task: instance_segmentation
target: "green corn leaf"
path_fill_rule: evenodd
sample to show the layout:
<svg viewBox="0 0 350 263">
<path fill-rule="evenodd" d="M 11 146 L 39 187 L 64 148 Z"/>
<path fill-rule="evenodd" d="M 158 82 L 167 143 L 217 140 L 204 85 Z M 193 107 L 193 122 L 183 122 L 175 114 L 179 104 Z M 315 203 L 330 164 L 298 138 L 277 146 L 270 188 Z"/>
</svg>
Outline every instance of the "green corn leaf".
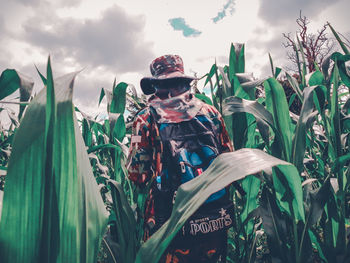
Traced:
<svg viewBox="0 0 350 263">
<path fill-rule="evenodd" d="M 265 107 L 256 101 L 252 101 L 243 99 L 236 97 L 232 96 L 226 98 L 223 103 L 223 115 L 226 116 L 232 114 L 236 112 L 246 112 L 251 114 L 262 121 L 266 124 L 272 127 L 274 127 L 273 118 L 272 114 L 264 108 Z"/>
<path fill-rule="evenodd" d="M 3 204 L 3 196 L 4 192 L 0 190 L 0 215 L 1 215 Z"/>
<path fill-rule="evenodd" d="M 123 114 L 125 110 L 126 100 L 126 90 L 128 86 L 129 85 L 123 82 L 120 82 L 119 84 L 114 87 L 113 91 L 112 100 L 110 105 L 110 109 L 109 109 L 111 113 L 119 113 Z"/>
<path fill-rule="evenodd" d="M 281 212 L 277 205 L 276 200 L 269 191 L 266 187 L 264 187 L 261 198 L 259 207 L 258 212 L 262 219 L 262 224 L 265 232 L 268 238 L 268 242 L 273 262 L 282 262 L 282 260 L 286 262 L 292 262 L 288 260 L 288 247 L 286 246 L 287 242 L 286 238 L 287 228 Z"/>
<path fill-rule="evenodd" d="M 268 53 L 269 57 L 270 64 L 271 68 L 271 72 L 273 77 L 275 76 L 275 71 L 272 58 L 270 53 Z"/>
<path fill-rule="evenodd" d="M 273 166 L 291 166 L 284 161 L 273 157 L 257 149 L 242 149 L 231 153 L 225 153 L 216 158 L 210 166 L 203 174 L 180 186 L 177 192 L 172 214 L 168 221 L 146 242 L 142 246 L 139 251 L 136 258 L 136 263 L 151 262 L 157 262 L 172 240 L 188 218 L 200 207 L 211 194 L 223 188 L 233 182 L 243 178 L 248 175 L 257 173 L 265 170 L 270 171 Z M 298 196 L 298 200 L 303 197 Z"/>
<path fill-rule="evenodd" d="M 276 191 L 276 195 L 279 205 L 293 217 L 294 222 L 305 221 L 305 215 L 303 205 L 303 196 L 302 192 L 301 179 L 297 170 L 295 166 L 283 166 L 273 170 L 273 184 Z"/>
<path fill-rule="evenodd" d="M 51 67 L 50 57 L 49 57 L 47 67 L 46 105 L 45 130 L 44 136 L 45 140 L 44 144 L 46 147 L 45 151 L 46 155 L 44 161 L 44 165 L 42 168 L 42 172 L 45 176 L 43 182 L 43 200 L 44 198 L 42 214 L 43 212 L 41 235 L 39 243 L 40 258 L 44 262 L 51 262 L 56 260 L 58 256 L 59 243 L 59 239 L 54 237 L 59 237 L 59 229 L 58 204 L 55 186 L 55 178 L 56 170 L 54 164 L 54 155 L 55 137 L 56 133 L 55 129 L 57 116 L 57 105 L 55 97 L 54 82 Z"/>
<path fill-rule="evenodd" d="M 333 61 L 336 61 L 338 67 L 339 73 L 340 76 L 342 81 L 346 86 L 350 88 L 350 77 L 348 74 L 345 63 L 349 61 L 350 59 L 350 54 L 348 55 L 343 55 L 338 52 L 334 52 L 331 57 Z"/>
<path fill-rule="evenodd" d="M 271 127 L 277 136 L 281 137 L 281 135 L 274 125 L 272 114 L 264 108 L 265 107 L 256 101 L 252 101 L 243 99 L 236 97 L 229 97 L 224 100 L 223 107 L 223 115 L 225 116 L 236 113 L 240 112 L 249 113 L 254 116 L 258 123 L 258 127 L 262 137 L 267 144 L 269 141 L 269 131 L 268 127 Z"/>
<path fill-rule="evenodd" d="M 332 167 L 333 174 L 334 173 L 338 173 L 346 164 L 350 159 L 350 154 L 346 154 L 346 155 L 341 156 L 336 159 Z"/>
<path fill-rule="evenodd" d="M 105 95 L 105 91 L 104 88 L 101 88 L 100 96 L 99 99 L 98 106 L 99 106 L 103 99 Z"/>
<path fill-rule="evenodd" d="M 303 102 L 302 92 L 299 87 L 299 84 L 297 80 L 292 76 L 286 72 L 286 76 L 288 81 L 295 92 L 298 96 L 301 102 L 302 100 Z"/>
<path fill-rule="evenodd" d="M 292 150 L 291 161 L 297 168 L 299 172 L 303 172 L 303 163 L 306 147 L 306 140 L 307 132 L 311 125 L 317 112 L 313 112 L 314 106 L 314 98 L 313 93 L 314 89 L 318 88 L 318 86 L 314 86 L 310 87 L 306 87 L 303 91 L 303 95 L 304 99 L 300 114 L 294 133 L 292 144 Z"/>
<path fill-rule="evenodd" d="M 113 137 L 119 141 L 120 142 L 122 142 L 126 134 L 126 129 L 124 117 L 125 116 L 121 115 L 117 118 L 117 120 L 115 124 L 113 129 L 111 125 L 111 130 L 113 130 Z"/>
<path fill-rule="evenodd" d="M 13 69 L 5 69 L 7 70 L 3 71 L 0 77 L 0 100 L 10 95 L 19 89 L 20 95 L 20 102 L 28 102 L 32 93 L 34 83 L 32 79 L 24 75 Z M 20 108 L 18 116 L 18 119 L 21 119 L 23 113 L 26 106 L 25 104 L 20 104 Z"/>
<path fill-rule="evenodd" d="M 223 81 L 222 84 L 223 84 L 222 87 L 223 88 L 222 91 L 223 98 L 234 95 L 233 94 L 233 89 L 230 81 L 227 76 L 227 75 L 222 67 L 218 67 L 219 71 Z"/>
<path fill-rule="evenodd" d="M 28 102 L 30 99 L 33 89 L 34 83 L 32 79 L 23 75 L 23 74 L 20 73 L 18 71 L 17 73 L 20 79 L 20 86 L 19 90 L 20 94 L 20 102 Z M 20 104 L 19 114 L 18 115 L 18 119 L 20 120 L 22 116 L 27 105 Z"/>
<path fill-rule="evenodd" d="M 232 137 L 231 137 L 235 149 L 239 149 L 245 147 L 248 140 L 248 129 L 254 128 L 251 126 L 253 119 L 248 116 L 243 112 L 239 112 L 229 117 L 227 116 L 224 117 L 228 129 L 232 128 L 231 129 Z M 247 93 L 240 83 L 236 74 L 233 78 L 234 95 L 238 97 L 247 99 L 251 99 L 251 94 L 254 93 L 254 89 L 250 89 L 250 94 Z M 227 98 L 228 96 L 224 97 Z"/>
<path fill-rule="evenodd" d="M 276 137 L 280 140 L 278 145 L 283 153 L 284 159 L 289 162 L 291 157 L 292 143 L 292 137 L 293 133 L 291 124 L 291 120 L 289 114 L 289 109 L 286 97 L 283 88 L 279 82 L 275 78 L 270 78 L 264 82 L 264 84 L 266 95 L 266 107 L 272 114 L 274 121 L 274 125 L 278 131 L 282 131 L 281 136 Z"/>
<path fill-rule="evenodd" d="M 306 77 L 306 82 L 308 86 L 324 85 L 325 84 L 325 80 L 323 74 L 318 70 L 317 70 L 313 72 L 308 74 Z"/>
<path fill-rule="evenodd" d="M 305 77 L 307 73 L 306 61 L 304 53 L 303 47 L 300 41 L 298 36 L 296 37 L 297 39 L 298 44 L 300 55 L 301 53 L 302 61 L 303 61 L 302 64 L 302 72 L 301 77 L 302 87 L 305 87 L 306 86 L 306 82 Z M 296 52 L 298 52 L 297 50 Z"/>
<path fill-rule="evenodd" d="M 213 64 L 208 74 L 207 75 L 206 82 L 205 80 L 204 86 L 206 86 L 209 81 L 210 83 L 211 78 L 214 76 L 216 69 L 216 64 Z"/>
<path fill-rule="evenodd" d="M 236 66 L 237 72 L 235 73 L 241 73 L 245 72 L 245 45 L 243 44 L 234 44 L 236 45 L 237 63 L 237 68 Z"/>
<path fill-rule="evenodd" d="M 338 103 L 338 99 L 339 77 L 339 71 L 336 63 L 333 71 L 331 79 L 332 79 L 333 89 L 333 91 L 331 97 L 331 110 L 330 114 L 331 118 L 331 137 L 332 145 L 334 150 L 334 154 L 337 154 L 332 158 L 334 162 L 334 159 L 341 156 L 341 144 L 340 139 L 341 135 L 340 124 L 340 112 Z"/>
<path fill-rule="evenodd" d="M 340 45 L 343 51 L 346 55 L 350 55 L 350 53 L 346 46 L 345 46 L 344 42 L 343 42 L 338 34 L 330 24 L 329 22 L 328 25 L 330 28 L 335 37 Z"/>
<path fill-rule="evenodd" d="M 37 71 L 37 72 L 39 75 L 45 87 L 47 84 L 47 80 L 42 74 L 39 70 L 35 64 L 35 67 Z"/>
<path fill-rule="evenodd" d="M 240 216 L 241 221 L 243 222 L 249 217 L 250 213 L 258 207 L 257 198 L 258 193 L 259 195 L 261 181 L 260 180 L 260 179 L 253 176 L 249 176 L 243 180 L 242 185 L 243 190 L 246 192 L 246 201 L 244 205 L 244 208 Z M 248 234 L 252 230 L 253 226 L 251 225 L 246 227 Z"/>
<path fill-rule="evenodd" d="M 196 92 L 195 97 L 210 105 L 213 105 L 211 99 L 207 96 L 205 94 L 201 94 L 197 93 Z"/>
<path fill-rule="evenodd" d="M 276 71 L 274 77 L 277 78 L 281 72 L 283 70 L 281 68 L 277 67 L 276 66 Z"/>
<path fill-rule="evenodd" d="M 308 230 L 309 235 L 312 243 L 315 247 L 316 251 L 317 250 L 320 257 L 324 262 L 328 263 L 328 261 L 323 250 L 326 250 L 323 248 L 325 247 L 321 245 L 316 235 L 310 230 Z M 318 233 L 317 234 L 318 236 Z"/>
<path fill-rule="evenodd" d="M 18 89 L 19 89 L 20 85 L 20 79 L 18 75 L 16 70 L 12 69 L 5 69 L 7 70 L 3 71 L 0 77 L 0 99 L 2 99 L 10 95 Z"/>
<path fill-rule="evenodd" d="M 136 231 L 136 226 L 137 226 L 134 214 L 129 204 L 126 196 L 121 185 L 117 182 L 109 179 L 108 183 L 109 187 L 110 185 L 113 202 L 112 208 L 116 216 L 116 222 L 115 220 L 116 227 L 115 232 L 113 231 L 112 233 L 117 241 L 120 249 L 118 255 L 120 258 L 121 262 L 134 262 L 137 250 L 139 246 Z"/>
<path fill-rule="evenodd" d="M 120 147 L 120 146 L 113 144 L 98 144 L 100 145 L 93 146 L 89 148 L 87 152 L 90 153 L 92 153 L 100 150 L 107 149 L 119 149 Z"/>
<path fill-rule="evenodd" d="M 237 62 L 237 58 L 236 54 L 235 47 L 232 42 L 231 45 L 229 59 L 229 78 L 231 82 L 233 78 L 233 77 L 237 72 L 237 65 L 236 67 Z"/>
<path fill-rule="evenodd" d="M 293 49 L 295 52 L 296 61 L 298 68 L 298 73 L 301 81 L 302 79 L 303 80 L 303 73 L 301 68 L 301 64 L 299 55 L 299 51 L 294 41 L 292 44 L 293 45 Z M 302 86 L 301 88 L 305 87 L 304 82 L 302 81 Z"/>
<path fill-rule="evenodd" d="M 269 52 L 269 59 L 271 68 L 272 76 L 272 77 L 277 78 L 282 70 L 282 69 L 278 67 L 274 68 L 273 61 L 271 56 Z"/>
<path fill-rule="evenodd" d="M 324 210 L 324 207 L 327 201 L 332 194 L 331 189 L 330 191 L 331 186 L 329 178 L 327 178 L 324 183 L 319 189 L 315 190 L 311 190 L 311 187 L 306 186 L 305 203 L 305 208 L 306 218 L 304 228 L 301 237 L 300 246 L 300 250 L 299 254 L 302 255 L 303 253 L 305 239 L 311 226 L 317 223 L 321 216 Z M 313 240 L 313 238 L 310 234 L 310 239 Z"/>
<path fill-rule="evenodd" d="M 294 94 L 292 94 L 289 100 L 288 104 L 289 108 L 290 108 L 294 101 L 297 95 L 295 92 Z"/>
<path fill-rule="evenodd" d="M 236 73 L 243 73 L 245 70 L 245 65 L 244 48 L 244 44 L 236 43 L 231 43 L 230 53 L 229 60 L 229 64 L 228 77 L 230 82 L 232 82 L 233 78 L 234 77 Z"/>
<path fill-rule="evenodd" d="M 88 262 L 95 263 L 100 241 L 105 229 L 107 221 L 107 214 L 93 174 L 72 104 L 73 81 L 76 73 L 70 74 L 57 79 L 53 83 L 50 67 L 48 67 L 47 88 L 42 90 L 33 100 L 30 104 L 13 141 L 13 148 L 8 167 L 0 226 L 0 247 L 1 261 L 17 263 L 28 262 Z"/>
</svg>

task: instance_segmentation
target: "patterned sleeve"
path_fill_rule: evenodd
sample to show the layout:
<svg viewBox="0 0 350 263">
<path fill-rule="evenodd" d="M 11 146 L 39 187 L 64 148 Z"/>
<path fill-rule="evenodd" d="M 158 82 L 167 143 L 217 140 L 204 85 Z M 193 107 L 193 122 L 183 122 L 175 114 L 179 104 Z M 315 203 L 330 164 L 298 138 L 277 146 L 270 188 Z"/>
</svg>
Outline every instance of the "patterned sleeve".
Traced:
<svg viewBox="0 0 350 263">
<path fill-rule="evenodd" d="M 221 144 L 223 148 L 222 152 L 232 152 L 233 150 L 233 146 L 229 136 L 225 125 L 224 120 L 220 114 L 219 112 L 218 115 L 218 116 L 221 123 L 221 129 L 220 138 Z"/>
<path fill-rule="evenodd" d="M 153 150 L 152 143 L 150 136 L 151 127 L 150 122 L 150 115 L 148 111 L 144 110 L 137 115 L 135 120 L 133 123 L 131 141 L 129 150 L 128 165 L 128 173 L 129 179 L 133 181 L 136 185 L 143 186 L 151 179 L 153 174 L 152 163 Z"/>
</svg>

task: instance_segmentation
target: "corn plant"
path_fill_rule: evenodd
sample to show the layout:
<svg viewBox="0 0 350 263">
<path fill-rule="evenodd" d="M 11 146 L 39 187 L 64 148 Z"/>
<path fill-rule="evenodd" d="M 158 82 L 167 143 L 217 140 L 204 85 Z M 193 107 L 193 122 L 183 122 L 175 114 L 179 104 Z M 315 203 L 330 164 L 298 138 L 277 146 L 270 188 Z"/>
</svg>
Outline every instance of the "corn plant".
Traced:
<svg viewBox="0 0 350 263">
<path fill-rule="evenodd" d="M 69 74 L 60 78 L 53 80 L 51 68 L 49 59 L 47 69 L 46 86 L 33 100 L 28 107 L 19 127 L 14 136 L 11 156 L 8 165 L 0 226 L 0 251 L 2 262 L 95 262 L 100 241 L 106 226 L 107 213 L 97 189 L 97 185 L 92 173 L 87 154 L 75 116 L 72 101 L 73 84 L 76 73 Z"/>
<path fill-rule="evenodd" d="M 226 126 L 236 151 L 220 155 L 202 175 L 181 186 L 178 191 L 171 217 L 149 240 L 143 243 L 143 214 L 148 188 L 138 189 L 128 180 L 126 166 L 132 116 L 147 105 L 146 97 L 138 95 L 133 86 L 123 82 L 113 83 L 112 90 L 102 89 L 98 103 L 107 98 L 107 116 L 102 120 L 90 117 L 72 105 L 72 89 L 76 72 L 54 80 L 49 62 L 46 78 L 38 71 L 46 87 L 30 103 L 32 82 L 13 69 L 3 72 L 0 81 L 0 99 L 2 100 L 19 88 L 21 96 L 19 116 L 12 115 L 11 128 L 0 130 L 0 170 L 7 171 L 6 182 L 0 180 L 0 187 L 5 187 L 0 223 L 0 258 L 6 262 L 95 262 L 102 239 L 102 246 L 108 253 L 107 262 L 157 262 L 184 223 L 211 194 L 236 181 L 240 182 L 246 194 L 242 196 L 232 185 L 231 197 L 235 205 L 235 225 L 229 232 L 227 262 L 348 262 L 350 248 L 348 235 L 349 223 L 349 165 L 350 103 L 349 95 L 350 79 L 347 63 L 350 59 L 350 53 L 335 30 L 329 25 L 343 52 L 335 52 L 312 72 L 308 72 L 299 39 L 293 43 L 299 67 L 299 76 L 295 77 L 285 72 L 286 80 L 294 92 L 288 101 L 279 77 L 283 71 L 275 66 L 270 55 L 272 77 L 256 80 L 252 73 L 245 72 L 245 44 L 231 44 L 228 65 L 222 67 L 215 63 L 204 77 L 210 89 L 210 95 L 195 89 L 196 97 L 214 106 L 223 114 Z M 298 115 L 289 112 L 293 99 L 302 105 Z"/>
</svg>

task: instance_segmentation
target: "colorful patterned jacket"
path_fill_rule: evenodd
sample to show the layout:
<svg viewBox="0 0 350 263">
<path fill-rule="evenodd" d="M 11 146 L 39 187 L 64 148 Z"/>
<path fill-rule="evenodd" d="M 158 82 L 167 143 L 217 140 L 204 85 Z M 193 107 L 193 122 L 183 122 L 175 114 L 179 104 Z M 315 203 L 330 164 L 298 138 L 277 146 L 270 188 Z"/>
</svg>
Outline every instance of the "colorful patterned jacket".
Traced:
<svg viewBox="0 0 350 263">
<path fill-rule="evenodd" d="M 131 144 L 129 150 L 129 162 L 128 167 L 129 179 L 133 181 L 137 186 L 143 187 L 152 181 L 157 176 L 161 174 L 162 164 L 162 158 L 161 154 L 162 144 L 155 138 L 159 137 L 159 132 L 156 124 L 153 119 L 153 115 L 150 114 L 150 108 L 148 106 L 137 114 L 133 123 L 132 131 Z M 183 121 L 189 120 L 198 114 L 203 114 L 213 121 L 217 129 L 221 146 L 220 153 L 225 152 L 232 151 L 232 145 L 225 127 L 224 121 L 217 109 L 195 98 L 191 93 L 187 92 L 182 95 L 164 100 L 162 100 L 154 96 L 150 98 L 149 103 L 160 117 L 157 122 L 177 123 Z M 145 241 L 149 236 L 149 228 L 155 224 L 154 209 L 154 202 L 151 189 L 146 204 L 144 223 L 145 233 Z"/>
</svg>

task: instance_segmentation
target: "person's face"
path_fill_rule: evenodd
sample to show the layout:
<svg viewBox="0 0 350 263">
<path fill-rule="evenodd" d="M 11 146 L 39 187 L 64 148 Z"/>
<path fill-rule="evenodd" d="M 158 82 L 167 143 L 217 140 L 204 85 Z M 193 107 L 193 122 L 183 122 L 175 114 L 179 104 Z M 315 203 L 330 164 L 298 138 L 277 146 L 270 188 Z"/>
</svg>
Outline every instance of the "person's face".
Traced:
<svg viewBox="0 0 350 263">
<path fill-rule="evenodd" d="M 179 80 L 167 80 L 169 81 L 164 81 L 160 82 L 156 85 L 154 85 L 156 91 L 155 93 L 160 99 L 164 99 L 177 96 L 185 92 L 190 89 L 190 85 L 189 81 Z"/>
</svg>

